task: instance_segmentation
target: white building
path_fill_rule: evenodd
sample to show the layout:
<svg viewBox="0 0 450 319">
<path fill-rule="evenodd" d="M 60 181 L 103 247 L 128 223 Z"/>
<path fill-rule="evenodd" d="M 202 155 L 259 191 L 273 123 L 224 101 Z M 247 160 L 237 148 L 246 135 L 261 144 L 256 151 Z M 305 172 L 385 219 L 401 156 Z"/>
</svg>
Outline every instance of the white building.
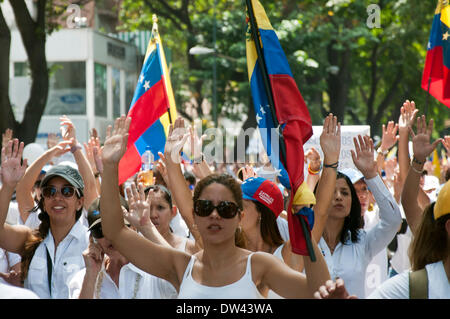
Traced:
<svg viewBox="0 0 450 319">
<path fill-rule="evenodd" d="M 95 127 L 103 140 L 107 125 L 112 124 L 114 119 L 122 114 L 126 114 L 129 109 L 142 63 L 142 57 L 136 46 L 112 37 L 91 28 L 84 27 L 80 28 L 64 28 L 47 36 L 46 47 L 46 56 L 50 73 L 48 98 L 46 107 L 39 126 L 36 142 L 40 144 L 46 144 L 48 133 L 59 133 L 59 117 L 65 113 L 74 123 L 77 133 L 77 137 L 80 142 L 87 142 L 89 135 L 88 131 Z M 11 33 L 10 72 L 10 98 L 17 120 L 22 121 L 25 104 L 29 97 L 31 82 L 28 69 L 28 58 L 19 32 L 14 25 L 12 11 L 6 1 L 1 5 L 5 17 L 10 25 Z M 35 14 L 34 10 L 29 5 L 31 14 Z"/>
</svg>

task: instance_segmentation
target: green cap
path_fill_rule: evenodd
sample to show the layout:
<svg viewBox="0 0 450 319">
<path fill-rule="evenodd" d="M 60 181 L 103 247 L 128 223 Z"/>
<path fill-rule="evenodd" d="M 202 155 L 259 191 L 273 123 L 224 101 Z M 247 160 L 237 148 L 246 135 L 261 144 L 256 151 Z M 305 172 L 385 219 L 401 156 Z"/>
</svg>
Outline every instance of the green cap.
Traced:
<svg viewBox="0 0 450 319">
<path fill-rule="evenodd" d="M 57 165 L 50 168 L 46 173 L 46 174 L 41 182 L 40 187 L 44 187 L 53 177 L 60 177 L 64 179 L 71 184 L 71 185 L 79 190 L 81 195 L 83 194 L 84 184 L 83 179 L 78 170 L 70 166 L 66 165 Z"/>
</svg>

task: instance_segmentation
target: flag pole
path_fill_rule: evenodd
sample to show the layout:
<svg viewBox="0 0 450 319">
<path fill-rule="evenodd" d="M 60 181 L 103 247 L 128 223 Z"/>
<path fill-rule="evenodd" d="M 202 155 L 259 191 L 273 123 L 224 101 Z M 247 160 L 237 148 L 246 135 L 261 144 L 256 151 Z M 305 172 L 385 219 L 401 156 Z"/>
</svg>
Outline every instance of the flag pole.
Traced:
<svg viewBox="0 0 450 319">
<path fill-rule="evenodd" d="M 158 24 L 157 26 L 158 19 L 156 14 L 153 14 L 152 18 L 153 22 L 152 33 L 154 33 L 154 37 L 155 36 L 159 37 Z M 169 123 L 172 124 L 172 119 L 170 109 L 170 102 L 167 108 L 167 111 L 169 119 Z M 162 48 L 160 45 L 159 49 L 161 50 Z M 164 54 L 164 52 L 161 53 Z"/>
<path fill-rule="evenodd" d="M 254 41 L 257 53 L 258 59 L 257 59 L 262 72 L 262 76 L 269 104 L 274 125 L 277 129 L 278 134 L 282 160 L 287 168 L 287 161 L 286 148 L 284 138 L 282 133 L 280 127 L 276 114 L 275 107 L 272 90 L 270 84 L 268 74 L 263 55 L 260 40 L 259 42 L 259 37 L 257 24 L 253 9 L 252 0 L 246 0 L 249 16 L 252 36 Z M 297 216 L 301 223 L 307 247 L 309 255 L 312 261 L 316 260 L 314 252 L 309 234 L 308 227 L 305 221 L 301 216 Z M 292 189 L 291 196 L 294 196 L 293 191 Z"/>
</svg>

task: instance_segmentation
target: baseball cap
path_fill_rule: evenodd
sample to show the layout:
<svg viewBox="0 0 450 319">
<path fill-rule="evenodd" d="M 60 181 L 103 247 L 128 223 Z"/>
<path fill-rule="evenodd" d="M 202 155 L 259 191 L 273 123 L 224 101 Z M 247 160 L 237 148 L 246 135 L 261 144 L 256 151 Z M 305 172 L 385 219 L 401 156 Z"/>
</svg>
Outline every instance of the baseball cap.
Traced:
<svg viewBox="0 0 450 319">
<path fill-rule="evenodd" d="M 445 215 L 450 214 L 450 181 L 447 181 L 444 185 L 440 190 L 435 204 L 433 214 L 434 212 L 434 219 L 436 220 L 441 217 Z"/>
<path fill-rule="evenodd" d="M 342 170 L 339 171 L 343 174 L 347 176 L 351 180 L 352 184 L 354 184 L 365 177 L 363 175 L 359 170 L 356 170 L 352 168 L 346 168 Z"/>
<path fill-rule="evenodd" d="M 277 185 L 273 182 L 269 180 L 265 179 L 261 177 L 252 177 L 247 179 L 241 184 L 241 188 L 243 195 L 243 199 L 245 199 L 259 202 L 270 209 L 274 213 L 277 218 L 284 209 L 284 203 L 283 196 L 280 190 Z"/>
<path fill-rule="evenodd" d="M 40 186 L 41 188 L 47 184 L 51 178 L 55 177 L 59 177 L 63 178 L 73 186 L 79 190 L 81 195 L 83 194 L 84 184 L 83 179 L 80 174 L 79 171 L 70 166 L 66 165 L 57 165 L 50 168 L 46 173 L 44 177 L 41 182 Z"/>
<path fill-rule="evenodd" d="M 100 207 L 100 199 L 98 196 L 92 203 L 89 207 L 87 216 L 88 226 L 89 226 L 88 230 L 90 230 L 100 223 L 101 222 Z M 122 206 L 128 210 L 128 204 L 126 200 L 121 196 L 120 198 L 121 206 Z M 124 221 L 126 225 L 130 225 L 130 224 L 124 217 Z"/>
<path fill-rule="evenodd" d="M 314 194 L 309 187 L 305 181 L 303 181 L 299 188 L 296 191 L 292 204 L 296 206 L 305 205 L 307 206 L 316 204 L 316 199 Z"/>
</svg>

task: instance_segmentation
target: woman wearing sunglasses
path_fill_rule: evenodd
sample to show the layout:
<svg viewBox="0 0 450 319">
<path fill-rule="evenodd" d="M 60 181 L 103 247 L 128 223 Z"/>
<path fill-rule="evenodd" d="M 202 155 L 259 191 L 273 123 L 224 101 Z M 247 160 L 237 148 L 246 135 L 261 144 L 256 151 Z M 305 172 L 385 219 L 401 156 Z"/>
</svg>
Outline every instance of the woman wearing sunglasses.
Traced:
<svg viewBox="0 0 450 319">
<path fill-rule="evenodd" d="M 229 175 L 211 175 L 201 180 L 197 185 L 194 192 L 194 220 L 203 242 L 203 249 L 192 256 L 184 252 L 152 243 L 124 226 L 122 212 L 120 206 L 118 180 L 118 165 L 126 149 L 129 129 L 131 119 L 123 116 L 116 120 L 112 134 L 105 142 L 103 150 L 104 178 L 102 183 L 100 200 L 103 231 L 121 253 L 135 265 L 145 271 L 170 282 L 178 290 L 180 298 L 262 298 L 260 289 L 267 287 L 285 298 L 311 298 L 320 285 L 330 278 L 327 267 L 316 245 L 314 244 L 317 260 L 313 264 L 309 259 L 305 260 L 306 276 L 290 268 L 274 256 L 263 252 L 252 253 L 235 245 L 235 234 L 239 225 L 242 208 L 242 194 L 239 183 Z M 181 123 L 178 119 L 175 123 L 175 128 L 179 127 Z"/>
<path fill-rule="evenodd" d="M 87 229 L 79 220 L 82 211 L 84 182 L 78 171 L 69 166 L 59 165 L 52 167 L 46 174 L 40 185 L 42 195 L 37 206 L 40 210 L 39 217 L 41 223 L 38 229 L 33 230 L 25 226 L 19 225 L 5 225 L 6 211 L 3 206 L 7 208 L 11 193 L 24 174 L 26 167 L 26 159 L 21 166 L 21 158 L 23 150 L 23 144 L 16 139 L 9 142 L 7 147 L 2 149 L 2 177 L 5 185 L 2 189 L 0 216 L 0 246 L 9 251 L 22 255 L 22 277 L 24 281 L 24 286 L 34 292 L 41 298 L 69 298 L 68 283 L 72 276 L 85 265 L 81 254 L 88 245 Z"/>
</svg>

